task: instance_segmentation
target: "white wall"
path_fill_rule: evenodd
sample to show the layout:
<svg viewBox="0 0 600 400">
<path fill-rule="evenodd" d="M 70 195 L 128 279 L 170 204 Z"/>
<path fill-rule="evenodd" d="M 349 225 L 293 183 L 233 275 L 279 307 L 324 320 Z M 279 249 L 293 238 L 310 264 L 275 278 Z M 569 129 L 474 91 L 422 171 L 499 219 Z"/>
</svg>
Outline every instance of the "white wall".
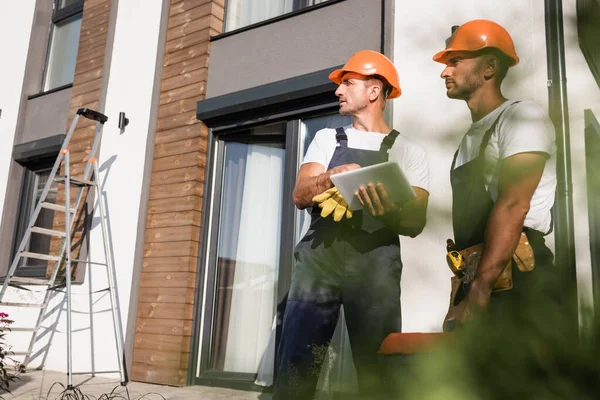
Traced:
<svg viewBox="0 0 600 400">
<path fill-rule="evenodd" d="M 462 101 L 447 99 L 440 74 L 444 66 L 432 61 L 432 56 L 444 47 L 452 25 L 459 25 L 471 19 L 491 19 L 501 24 L 511 33 L 521 60 L 519 65 L 511 69 L 503 86 L 505 97 L 532 100 L 548 109 L 544 10 L 543 1 L 506 0 L 500 8 L 495 0 L 478 1 L 472 0 L 456 1 L 446 7 L 440 0 L 422 0 L 418 2 L 396 1 L 394 59 L 399 72 L 404 95 L 394 103 L 394 124 L 400 131 L 422 143 L 428 151 L 431 171 L 430 204 L 427 227 L 419 238 L 403 240 L 404 271 L 402 281 L 403 331 L 439 331 L 448 305 L 450 272 L 445 263 L 445 239 L 452 237 L 451 220 L 451 190 L 449 182 L 449 170 L 453 154 L 471 122 L 466 104 Z M 585 192 L 585 173 L 583 141 L 583 108 L 593 108 L 599 115 L 600 93 L 577 45 L 575 10 L 575 0 L 566 0 L 564 4 L 568 86 L 572 143 L 578 275 L 580 287 L 580 296 L 587 297 L 591 293 L 589 241 Z M 547 239 L 552 248 L 554 240 L 551 234 Z"/>
<path fill-rule="evenodd" d="M 151 106 L 163 0 L 119 0 L 115 34 L 106 101 L 105 112 L 109 119 L 105 126 L 99 155 L 100 179 L 106 200 L 108 220 L 114 257 L 123 326 L 126 328 L 132 282 L 133 264 L 140 210 L 140 204 L 151 113 Z M 107 287 L 106 268 L 99 266 L 92 266 L 87 270 L 84 284 L 73 286 L 73 371 L 105 371 L 118 369 L 109 298 L 106 292 L 88 294 Z M 51 345 L 45 364 L 46 369 L 63 371 L 67 369 L 65 323 L 66 313 L 62 311 L 49 316 L 42 326 L 47 327 L 58 320 L 55 334 L 45 334 L 36 346 L 36 351 L 51 341 Z M 92 261 L 104 262 L 103 245 L 98 212 L 96 208 L 91 237 L 90 253 Z M 122 134 L 117 126 L 119 111 L 125 111 L 130 121 Z M 16 316 L 22 326 L 35 315 L 29 310 L 19 309 Z M 65 309 L 63 294 L 59 293 L 50 306 Z M 14 338 L 15 349 L 22 349 L 28 341 Z M 21 300 L 31 300 L 40 294 L 21 295 Z M 40 357 L 29 365 L 35 367 L 45 361 Z M 12 300 L 18 300 L 12 294 Z"/>
<path fill-rule="evenodd" d="M 123 327 L 127 323 L 135 247 L 140 210 L 140 203 L 151 112 L 151 107 L 162 7 L 162 0 L 119 0 L 115 35 L 106 101 L 105 113 L 109 118 L 104 129 L 100 152 L 99 163 L 115 265 Z M 107 295 L 93 306 L 94 314 L 93 322 L 94 326 L 93 346 L 90 350 L 89 332 L 79 332 L 73 347 L 93 354 L 96 370 L 114 370 L 117 365 L 116 361 L 111 314 L 98 312 L 109 308 L 109 303 Z M 106 274 L 102 267 L 90 267 L 86 284 L 76 289 L 85 293 L 107 287 Z M 102 235 L 99 223 L 99 213 L 96 209 L 93 222 L 95 226 L 91 234 L 91 259 L 104 260 Z M 48 369 L 64 369 L 63 342 L 60 338 L 52 347 L 51 357 L 47 365 Z M 122 134 L 118 127 L 118 116 L 120 111 L 125 112 L 130 121 Z M 92 365 L 88 357 L 82 357 L 73 366 L 77 369 L 89 370 Z M 80 324 L 86 328 L 90 326 L 89 315 L 80 317 Z M 82 302 L 81 307 L 88 310 L 88 305 Z M 95 294 L 94 299 L 101 297 Z"/>
<path fill-rule="evenodd" d="M 35 0 L 22 0 L 15 2 L 0 2 L 0 52 L 1 56 L 0 69 L 0 108 L 2 112 L 0 119 L 0 218 L 2 214 L 8 180 L 13 145 L 21 97 L 27 56 L 34 14 Z"/>
</svg>

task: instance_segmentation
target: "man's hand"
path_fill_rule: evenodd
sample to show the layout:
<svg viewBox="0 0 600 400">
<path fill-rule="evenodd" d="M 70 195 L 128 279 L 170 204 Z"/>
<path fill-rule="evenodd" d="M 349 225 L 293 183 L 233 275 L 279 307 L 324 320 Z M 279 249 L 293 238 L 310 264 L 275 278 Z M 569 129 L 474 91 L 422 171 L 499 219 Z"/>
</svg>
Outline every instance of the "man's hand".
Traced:
<svg viewBox="0 0 600 400">
<path fill-rule="evenodd" d="M 476 310 L 486 309 L 489 306 L 491 294 L 491 287 L 476 280 L 471 283 L 467 297 L 467 302 Z"/>
<path fill-rule="evenodd" d="M 425 226 L 426 222 L 426 213 L 428 202 L 429 193 L 424 189 L 417 187 L 412 187 L 416 194 L 416 198 L 400 205 L 392 202 L 385 187 L 380 183 L 374 184 L 370 183 L 365 187 L 361 187 L 355 194 L 363 206 L 366 212 L 377 218 L 381 218 L 382 222 L 390 229 L 400 235 L 415 237 L 421 233 Z"/>
<path fill-rule="evenodd" d="M 346 164 L 337 166 L 327 171 L 327 173 L 329 176 L 352 170 L 359 169 L 360 167 L 361 166 L 355 163 L 350 163 L 352 164 Z"/>
<path fill-rule="evenodd" d="M 365 210 L 375 217 L 381 217 L 391 213 L 397 213 L 400 208 L 390 200 L 389 196 L 387 191 L 382 183 L 370 183 L 365 186 L 361 186 L 355 195 L 358 199 Z"/>
<path fill-rule="evenodd" d="M 318 163 L 313 162 L 302 165 L 299 170 L 293 194 L 293 200 L 297 208 L 301 210 L 316 205 L 312 199 L 316 196 L 326 191 L 334 186 L 329 177 L 335 174 L 360 168 L 360 165 L 352 163 L 338 166 L 326 171 L 324 166 Z"/>
</svg>

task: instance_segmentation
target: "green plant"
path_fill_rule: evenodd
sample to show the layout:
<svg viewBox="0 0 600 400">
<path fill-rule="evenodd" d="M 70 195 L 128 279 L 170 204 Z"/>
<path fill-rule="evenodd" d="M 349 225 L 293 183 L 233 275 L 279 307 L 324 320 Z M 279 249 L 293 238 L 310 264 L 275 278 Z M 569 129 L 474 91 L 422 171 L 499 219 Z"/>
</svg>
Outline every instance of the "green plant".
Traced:
<svg viewBox="0 0 600 400">
<path fill-rule="evenodd" d="M 411 400 L 498 400 L 513 399 L 542 400 L 593 400 L 599 398 L 600 388 L 600 312 L 595 314 L 587 307 L 582 308 L 579 325 L 575 315 L 575 308 L 569 300 L 574 298 L 573 289 L 569 290 L 565 284 L 547 294 L 539 291 L 533 293 L 539 300 L 534 306 L 528 307 L 520 303 L 512 305 L 509 312 L 498 315 L 490 314 L 473 321 L 445 341 L 442 345 L 413 365 L 411 374 L 396 377 L 403 380 L 398 386 L 403 392 L 396 397 Z"/>
<path fill-rule="evenodd" d="M 3 312 L 0 312 L 0 393 L 10 392 L 9 387 L 10 383 L 17 379 L 17 376 L 20 368 L 19 363 L 10 357 L 13 353 L 11 350 L 11 346 L 7 344 L 6 337 L 7 331 L 11 331 L 9 326 L 15 321 L 8 319 L 9 315 Z M 0 399 L 4 399 L 3 398 L 0 394 Z"/>
</svg>

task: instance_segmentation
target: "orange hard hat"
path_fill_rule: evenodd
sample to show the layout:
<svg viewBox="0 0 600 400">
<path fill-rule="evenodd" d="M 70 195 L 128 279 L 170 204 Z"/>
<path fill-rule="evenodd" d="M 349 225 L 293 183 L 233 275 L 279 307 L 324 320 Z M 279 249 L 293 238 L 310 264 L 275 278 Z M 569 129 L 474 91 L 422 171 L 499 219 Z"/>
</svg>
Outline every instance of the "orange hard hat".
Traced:
<svg viewBox="0 0 600 400">
<path fill-rule="evenodd" d="M 379 52 L 368 50 L 364 50 L 358 52 L 352 56 L 343 68 L 336 70 L 329 74 L 329 79 L 339 85 L 341 82 L 343 74 L 348 72 L 352 72 L 367 76 L 378 76 L 384 79 L 392 89 L 387 98 L 392 99 L 401 96 L 398 73 L 393 63 L 385 56 Z"/>
<path fill-rule="evenodd" d="M 509 33 L 501 26 L 493 21 L 485 20 L 471 20 L 458 27 L 449 40 L 445 50 L 439 52 L 434 55 L 433 60 L 445 64 L 452 52 L 473 52 L 481 50 L 485 48 L 496 48 L 509 58 L 509 67 L 518 64 L 519 58 L 516 53 L 513 41 Z"/>
</svg>

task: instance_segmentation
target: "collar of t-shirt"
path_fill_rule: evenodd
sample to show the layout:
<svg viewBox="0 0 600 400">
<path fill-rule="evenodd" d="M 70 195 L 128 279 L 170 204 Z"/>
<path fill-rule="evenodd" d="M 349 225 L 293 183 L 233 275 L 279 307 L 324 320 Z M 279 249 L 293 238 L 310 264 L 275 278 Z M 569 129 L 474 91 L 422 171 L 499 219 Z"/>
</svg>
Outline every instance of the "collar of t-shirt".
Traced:
<svg viewBox="0 0 600 400">
<path fill-rule="evenodd" d="M 498 107 L 478 121 L 474 122 L 467 133 L 469 135 L 473 135 L 481 133 L 483 131 L 487 131 L 502 112 L 504 110 L 512 104 L 516 102 L 516 100 L 507 100 Z"/>
</svg>

